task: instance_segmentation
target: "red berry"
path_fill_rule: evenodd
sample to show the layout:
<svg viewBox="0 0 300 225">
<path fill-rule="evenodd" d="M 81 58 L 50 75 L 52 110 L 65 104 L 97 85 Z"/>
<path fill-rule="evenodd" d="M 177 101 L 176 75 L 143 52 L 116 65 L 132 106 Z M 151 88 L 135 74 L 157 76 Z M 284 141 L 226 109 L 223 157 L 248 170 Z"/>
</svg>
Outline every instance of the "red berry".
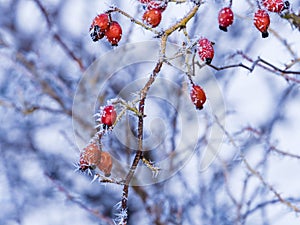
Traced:
<svg viewBox="0 0 300 225">
<path fill-rule="evenodd" d="M 263 5 L 268 11 L 273 12 L 279 13 L 283 11 L 284 9 L 288 9 L 290 4 L 289 3 L 288 1 L 278 0 L 262 0 L 262 3 Z"/>
<path fill-rule="evenodd" d="M 227 32 L 227 27 L 231 25 L 232 24 L 234 19 L 234 15 L 231 9 L 232 8 L 226 7 L 222 9 L 219 12 L 218 19 L 219 25 L 219 29 L 223 31 Z"/>
<path fill-rule="evenodd" d="M 109 26 L 105 33 L 105 35 L 107 39 L 113 46 L 117 46 L 119 41 L 121 40 L 122 34 L 122 29 L 118 22 L 114 21 L 112 21 Z"/>
<path fill-rule="evenodd" d="M 104 128 L 109 127 L 110 127 L 115 123 L 117 115 L 115 109 L 113 105 L 107 105 L 109 106 L 105 106 L 102 113 L 101 117 L 101 121 L 104 126 Z"/>
<path fill-rule="evenodd" d="M 103 13 L 104 14 L 100 14 L 95 17 L 91 25 L 90 30 L 96 25 L 99 26 L 101 32 L 105 31 L 109 26 L 109 16 L 107 14 Z"/>
<path fill-rule="evenodd" d="M 254 18 L 254 24 L 257 29 L 262 33 L 262 37 L 264 38 L 268 37 L 268 32 L 267 30 L 269 26 L 270 22 L 270 18 L 268 14 L 265 10 L 260 9 L 255 13 Z"/>
<path fill-rule="evenodd" d="M 147 9 L 149 10 L 153 9 L 157 9 L 161 11 L 162 12 L 166 9 L 167 5 L 167 2 L 163 1 L 150 1 L 148 5 L 147 4 Z"/>
<path fill-rule="evenodd" d="M 143 17 L 143 21 L 147 24 L 154 28 L 155 27 L 157 27 L 161 21 L 162 17 L 161 12 L 161 10 L 155 9 L 149 9 L 151 10 L 147 10 L 144 14 Z"/>
<path fill-rule="evenodd" d="M 208 64 L 210 64 L 214 56 L 213 42 L 212 44 L 212 42 L 205 38 L 201 38 L 198 43 L 198 52 L 200 59 L 204 61 Z"/>
<path fill-rule="evenodd" d="M 203 108 L 203 104 L 204 104 L 206 100 L 206 96 L 204 90 L 198 85 L 194 85 L 193 83 L 192 89 L 190 93 L 190 96 L 192 101 L 196 107 L 197 109 L 201 110 Z"/>
<path fill-rule="evenodd" d="M 89 31 L 90 29 L 90 34 L 92 38 L 93 41 L 98 41 L 98 40 L 103 38 L 104 37 L 104 33 L 109 26 L 109 18 L 107 14 L 99 14 L 99 15 L 95 17 L 91 25 Z"/>
</svg>

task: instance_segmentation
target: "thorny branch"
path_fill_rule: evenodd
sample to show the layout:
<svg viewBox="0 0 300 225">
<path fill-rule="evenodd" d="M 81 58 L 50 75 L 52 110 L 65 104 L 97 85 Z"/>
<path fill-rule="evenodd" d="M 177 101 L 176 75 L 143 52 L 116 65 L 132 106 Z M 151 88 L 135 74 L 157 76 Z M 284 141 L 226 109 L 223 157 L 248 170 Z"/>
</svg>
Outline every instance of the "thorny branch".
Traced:
<svg viewBox="0 0 300 225">
<path fill-rule="evenodd" d="M 107 13 L 116 12 L 128 18 L 134 23 L 154 33 L 157 37 L 161 38 L 160 56 L 161 56 L 151 74 L 148 81 L 140 92 L 139 105 L 138 109 L 127 105 L 124 108 L 123 113 L 127 110 L 134 112 L 138 118 L 138 150 L 136 153 L 130 169 L 125 180 L 120 181 L 110 178 L 104 177 L 100 174 L 96 174 L 96 178 L 102 183 L 111 183 L 123 185 L 123 194 L 121 206 L 124 211 L 127 211 L 127 206 L 129 187 L 137 167 L 141 160 L 147 165 L 152 165 L 143 156 L 143 150 L 144 108 L 148 92 L 160 71 L 164 63 L 169 63 L 165 57 L 166 49 L 166 44 L 169 36 L 176 30 L 182 30 L 189 43 L 190 39 L 185 26 L 198 10 L 200 4 L 193 7 L 189 13 L 181 20 L 174 25 L 164 31 L 160 32 L 148 26 L 131 16 L 127 13 L 116 7 L 112 7 Z M 251 67 L 241 63 L 219 67 L 211 64 L 209 66 L 217 71 L 240 67 L 245 69 L 251 72 L 258 66 L 275 74 L 279 74 L 287 80 L 300 83 L 300 80 L 288 75 L 299 75 L 300 71 L 288 70 L 295 64 L 300 62 L 298 58 L 282 69 L 259 57 L 255 60 L 251 58 L 242 52 L 237 52 L 237 55 L 241 55 L 245 60 L 252 63 Z M 258 171 L 251 166 L 242 154 L 243 161 L 250 173 L 260 180 L 262 184 L 268 188 L 278 199 L 257 205 L 257 206 L 243 215 L 240 212 L 241 205 L 232 195 L 228 185 L 226 185 L 227 191 L 232 201 L 238 208 L 238 220 L 253 212 L 259 208 L 271 203 L 281 202 L 296 212 L 300 212 L 298 207 L 293 204 L 294 199 L 287 198 L 283 198 L 281 194 L 270 185 Z M 48 177 L 66 197 L 80 206 L 100 219 L 109 223 L 113 224 L 111 220 L 95 210 L 89 208 L 81 202 L 76 200 L 68 191 L 49 176 Z M 74 54 L 58 34 L 53 31 L 53 38 L 54 38 L 70 58 L 71 58 L 77 63 L 81 70 L 85 70 L 82 60 Z M 48 27 L 51 31 L 53 27 L 50 16 L 40 1 L 41 0 L 34 0 L 42 12 L 46 20 Z M 300 159 L 300 156 L 277 149 L 275 146 L 270 146 L 269 151 L 294 158 Z M 299 29 L 298 15 L 292 13 L 281 16 L 288 19 Z M 148 197 L 146 192 L 139 187 L 132 187 L 135 191 L 139 193 L 144 203 Z M 23 114 L 29 114 L 40 108 L 33 107 L 23 110 Z M 224 162 L 223 169 L 224 180 L 226 180 L 229 172 L 226 164 Z M 56 99 L 63 107 L 63 102 L 59 102 L 60 98 L 56 94 L 49 90 L 49 95 Z M 237 147 L 234 138 L 222 127 L 229 138 L 233 145 Z M 171 0 L 169 2 L 183 3 L 187 0 Z M 24 60 L 23 57 L 18 56 L 20 61 Z M 127 217 L 122 224 L 127 224 Z M 293 53 L 292 49 L 288 48 L 290 52 Z M 46 86 L 46 91 L 50 88 Z M 188 54 L 187 50 L 184 54 Z M 24 61 L 26 66 L 28 63 Z M 198 62 L 197 66 L 201 66 Z M 68 110 L 67 114 L 71 114 Z M 230 0 L 230 5 L 233 3 Z M 124 115 L 121 113 L 120 117 Z M 50 110 L 46 108 L 44 110 Z"/>
<path fill-rule="evenodd" d="M 195 5 L 186 16 L 174 25 L 164 31 L 161 36 L 160 58 L 152 72 L 147 82 L 140 92 L 139 112 L 140 114 L 138 117 L 138 149 L 135 156 L 130 169 L 127 175 L 125 180 L 125 184 L 123 189 L 122 204 L 122 210 L 127 212 L 127 206 L 129 186 L 139 162 L 142 158 L 143 144 L 143 140 L 144 118 L 144 110 L 146 98 L 149 90 L 151 86 L 155 81 L 155 79 L 160 71 L 162 67 L 166 51 L 166 45 L 168 37 L 175 31 L 181 27 L 185 27 L 188 22 L 195 14 L 199 8 L 200 5 Z M 121 221 L 122 225 L 126 225 L 128 218 L 126 217 Z"/>
</svg>

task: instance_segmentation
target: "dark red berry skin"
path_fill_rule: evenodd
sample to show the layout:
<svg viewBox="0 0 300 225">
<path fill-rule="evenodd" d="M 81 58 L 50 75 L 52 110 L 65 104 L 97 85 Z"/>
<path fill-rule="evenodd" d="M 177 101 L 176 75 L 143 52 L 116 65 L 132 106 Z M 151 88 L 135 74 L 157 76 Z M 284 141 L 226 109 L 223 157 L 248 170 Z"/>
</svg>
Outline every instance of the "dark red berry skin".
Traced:
<svg viewBox="0 0 300 225">
<path fill-rule="evenodd" d="M 117 114 L 113 105 L 107 105 L 109 106 L 105 106 L 102 113 L 101 117 L 101 121 L 104 126 L 104 128 L 109 127 L 110 127 L 115 123 L 117 116 Z"/>
<path fill-rule="evenodd" d="M 112 21 L 109 26 L 105 33 L 105 35 L 107 39 L 112 45 L 113 46 L 117 46 L 120 40 L 121 40 L 122 34 L 122 29 L 118 22 L 114 21 Z"/>
<path fill-rule="evenodd" d="M 160 24 L 162 17 L 161 10 L 155 9 L 151 9 L 146 11 L 145 12 L 143 15 L 143 21 L 147 24 L 154 28 L 155 27 L 156 27 Z"/>
<path fill-rule="evenodd" d="M 227 32 L 227 27 L 231 25 L 232 25 L 234 19 L 234 15 L 231 9 L 232 8 L 226 7 L 220 10 L 218 15 L 219 29 L 223 31 Z"/>
<path fill-rule="evenodd" d="M 208 64 L 210 64 L 214 56 L 214 54 L 213 43 L 206 38 L 201 38 L 198 43 L 198 52 L 200 59 L 204 61 Z"/>
<path fill-rule="evenodd" d="M 108 30 L 109 24 L 109 18 L 107 14 L 98 14 L 94 19 L 91 25 L 89 31 L 90 29 L 90 34 L 93 41 L 97 41 L 103 38 L 105 32 L 107 28 Z"/>
<path fill-rule="evenodd" d="M 165 10 L 167 7 L 167 2 L 161 1 L 150 1 L 147 6 L 148 11 L 149 10 L 153 9 L 157 9 L 161 11 L 161 12 L 165 11 Z"/>
<path fill-rule="evenodd" d="M 273 12 L 279 13 L 283 11 L 284 9 L 288 9 L 290 4 L 288 1 L 280 0 L 262 0 L 262 4 L 268 11 Z"/>
<path fill-rule="evenodd" d="M 193 85 L 190 93 L 190 96 L 193 103 L 196 107 L 196 109 L 200 109 L 199 110 L 203 109 L 203 106 L 206 101 L 206 96 L 204 90 L 198 85 Z"/>
<path fill-rule="evenodd" d="M 80 158 L 79 165 L 79 169 L 80 171 L 84 171 L 88 169 L 89 167 L 88 163 L 81 157 Z"/>
<path fill-rule="evenodd" d="M 96 25 L 99 27 L 101 32 L 104 32 L 109 26 L 109 16 L 107 14 L 103 13 L 104 14 L 100 14 L 95 17 L 91 25 L 90 30 Z"/>
<path fill-rule="evenodd" d="M 269 35 L 267 30 L 269 26 L 270 22 L 270 18 L 268 14 L 265 10 L 260 9 L 255 13 L 254 18 L 254 24 L 257 29 L 262 33 L 262 37 L 265 38 Z"/>
</svg>

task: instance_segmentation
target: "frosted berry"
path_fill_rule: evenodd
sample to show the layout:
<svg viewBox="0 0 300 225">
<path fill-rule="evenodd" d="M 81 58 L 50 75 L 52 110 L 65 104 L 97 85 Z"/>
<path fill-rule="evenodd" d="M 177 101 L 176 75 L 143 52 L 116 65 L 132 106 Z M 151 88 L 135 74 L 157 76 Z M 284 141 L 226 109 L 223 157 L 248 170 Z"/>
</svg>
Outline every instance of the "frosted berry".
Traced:
<svg viewBox="0 0 300 225">
<path fill-rule="evenodd" d="M 148 11 L 149 10 L 153 9 L 157 9 L 161 11 L 162 12 L 166 9 L 167 5 L 167 2 L 163 1 L 150 1 L 147 6 Z"/>
<path fill-rule="evenodd" d="M 263 5 L 268 11 L 273 12 L 279 13 L 283 11 L 284 9 L 288 9 L 290 5 L 291 4 L 287 1 L 279 0 L 262 0 L 262 3 Z"/>
<path fill-rule="evenodd" d="M 90 30 L 96 25 L 99 27 L 101 32 L 105 31 L 109 26 L 109 18 L 108 14 L 102 13 L 104 14 L 100 14 L 95 17 L 91 25 Z"/>
<path fill-rule="evenodd" d="M 144 13 L 143 17 L 143 21 L 147 24 L 154 28 L 155 27 L 157 27 L 161 21 L 162 18 L 161 11 L 157 9 L 151 9 L 149 10 L 148 10 Z"/>
<path fill-rule="evenodd" d="M 196 108 L 200 110 L 203 109 L 203 104 L 204 104 L 206 100 L 206 96 L 204 90 L 198 85 L 193 85 L 190 93 L 190 96 L 193 103 L 196 107 Z"/>
<path fill-rule="evenodd" d="M 100 162 L 97 166 L 99 169 L 100 170 L 106 175 L 104 176 L 110 176 L 113 163 L 112 165 L 112 159 L 109 153 L 107 152 L 101 152 L 101 158 Z"/>
<path fill-rule="evenodd" d="M 81 171 L 85 171 L 87 169 L 95 169 L 95 168 L 101 161 L 101 152 L 97 144 L 93 142 L 94 143 L 90 143 L 87 147 L 86 146 L 83 150 L 80 156 L 79 165 Z"/>
<path fill-rule="evenodd" d="M 101 119 L 101 123 L 103 124 L 103 128 L 105 129 L 110 127 L 114 124 L 116 120 L 117 114 L 113 105 L 107 105 L 109 106 L 105 106 L 102 112 Z"/>
<path fill-rule="evenodd" d="M 198 52 L 200 59 L 204 61 L 208 64 L 210 64 L 214 56 L 214 54 L 213 43 L 206 38 L 201 38 L 198 43 Z"/>
<path fill-rule="evenodd" d="M 231 25 L 232 24 L 234 19 L 234 15 L 231 9 L 232 8 L 226 7 L 220 10 L 218 15 L 219 29 L 223 31 L 227 32 L 227 27 Z"/>
<path fill-rule="evenodd" d="M 109 26 L 105 33 L 105 35 L 107 39 L 112 45 L 113 46 L 117 46 L 119 41 L 121 40 L 122 34 L 122 29 L 118 22 L 114 21 L 112 21 Z"/>
<path fill-rule="evenodd" d="M 98 14 L 94 19 L 91 25 L 89 31 L 90 29 L 90 34 L 93 41 L 98 41 L 98 40 L 103 38 L 104 36 L 105 31 L 108 29 L 109 25 L 109 18 L 107 14 Z"/>
<path fill-rule="evenodd" d="M 269 35 L 267 30 L 269 26 L 270 22 L 270 18 L 268 14 L 265 10 L 260 9 L 255 13 L 254 18 L 254 24 L 257 29 L 262 33 L 262 37 L 265 38 Z"/>
</svg>

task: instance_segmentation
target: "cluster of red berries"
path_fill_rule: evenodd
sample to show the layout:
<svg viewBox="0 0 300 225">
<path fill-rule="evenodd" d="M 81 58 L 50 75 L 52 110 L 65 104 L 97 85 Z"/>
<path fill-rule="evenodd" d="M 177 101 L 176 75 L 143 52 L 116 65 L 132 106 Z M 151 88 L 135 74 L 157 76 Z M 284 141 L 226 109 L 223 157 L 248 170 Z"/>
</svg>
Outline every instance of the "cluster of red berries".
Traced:
<svg viewBox="0 0 300 225">
<path fill-rule="evenodd" d="M 270 23 L 270 19 L 269 15 L 266 10 L 270 12 L 280 13 L 284 10 L 289 8 L 289 2 L 281 0 L 262 0 L 262 4 L 267 10 L 259 9 L 254 13 L 254 24 L 257 29 L 262 33 L 262 37 L 264 38 L 268 37 L 268 33 L 267 29 L 268 29 Z M 213 47 L 214 43 L 210 41 L 206 38 L 200 38 L 197 48 L 200 59 L 204 61 L 206 64 L 210 64 L 214 56 L 214 49 Z M 234 14 L 230 7 L 223 7 L 219 12 L 218 17 L 219 29 L 226 32 L 228 27 L 233 24 L 234 18 Z M 192 102 L 193 102 L 197 109 L 202 109 L 204 104 L 206 100 L 206 96 L 205 93 L 201 87 L 193 84 L 192 89 L 190 94 Z"/>
<path fill-rule="evenodd" d="M 115 21 L 111 20 L 110 15 L 105 13 L 96 16 L 93 21 L 90 27 L 90 34 L 93 41 L 95 42 L 101 39 L 105 36 L 107 39 L 112 45 L 113 46 L 117 46 L 119 41 L 121 40 L 122 34 L 122 29 L 119 23 Z"/>
<path fill-rule="evenodd" d="M 153 28 L 158 26 L 160 24 L 162 17 L 162 12 L 166 9 L 167 5 L 167 2 L 162 0 L 161 1 L 147 0 L 138 0 L 143 4 L 145 4 L 146 10 L 143 15 L 143 19 L 144 23 L 145 23 Z"/>
<path fill-rule="evenodd" d="M 290 5 L 288 1 L 278 0 L 262 0 L 262 4 L 265 8 L 266 10 L 263 9 L 259 9 L 255 12 L 254 17 L 254 24 L 257 29 L 262 33 L 262 37 L 264 38 L 268 37 L 268 32 L 267 30 L 270 24 L 270 19 L 269 15 L 267 11 L 271 12 L 280 13 L 285 9 L 288 9 Z M 233 24 L 234 19 L 234 15 L 230 7 L 224 7 L 219 11 L 218 18 L 219 26 L 220 30 L 227 32 L 227 27 L 228 27 Z"/>
<path fill-rule="evenodd" d="M 200 109 L 199 110 L 203 109 L 203 106 L 206 101 L 206 95 L 203 89 L 198 85 L 192 84 L 192 88 L 190 94 L 191 99 L 193 103 L 196 107 L 196 109 Z"/>
</svg>

